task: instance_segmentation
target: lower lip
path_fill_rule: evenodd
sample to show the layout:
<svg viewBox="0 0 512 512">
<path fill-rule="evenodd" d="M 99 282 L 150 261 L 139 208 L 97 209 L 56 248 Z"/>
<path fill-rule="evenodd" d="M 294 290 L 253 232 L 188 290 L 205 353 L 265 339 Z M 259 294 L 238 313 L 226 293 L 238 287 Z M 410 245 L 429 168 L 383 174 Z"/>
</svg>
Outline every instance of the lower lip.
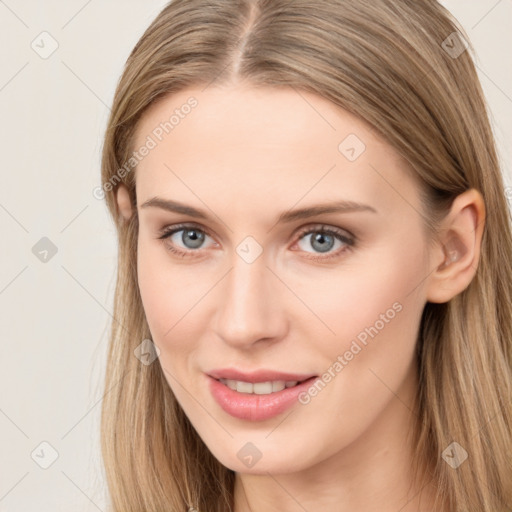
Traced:
<svg viewBox="0 0 512 512">
<path fill-rule="evenodd" d="M 243 393 L 235 391 L 213 378 L 208 376 L 211 394 L 224 411 L 234 417 L 245 420 L 252 421 L 263 421 L 274 417 L 280 414 L 289 408 L 297 401 L 300 393 L 306 391 L 318 377 L 313 377 L 293 387 L 284 389 L 278 392 L 263 395 Z"/>
</svg>

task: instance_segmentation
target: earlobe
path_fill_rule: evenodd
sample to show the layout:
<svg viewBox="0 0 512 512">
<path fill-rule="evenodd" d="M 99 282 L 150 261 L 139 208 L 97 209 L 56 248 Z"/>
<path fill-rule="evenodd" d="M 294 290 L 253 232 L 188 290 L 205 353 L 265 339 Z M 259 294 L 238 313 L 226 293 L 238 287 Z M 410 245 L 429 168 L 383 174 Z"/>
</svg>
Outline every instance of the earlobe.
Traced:
<svg viewBox="0 0 512 512">
<path fill-rule="evenodd" d="M 437 267 L 429 276 L 427 292 L 427 301 L 435 303 L 443 303 L 447 302 L 467 288 L 471 282 L 477 270 L 483 233 L 485 216 L 485 208 L 482 195 L 476 189 L 470 189 L 457 197 L 453 202 L 452 207 L 443 224 L 439 244 L 434 251 L 431 260 Z"/>
<path fill-rule="evenodd" d="M 127 187 L 121 183 L 118 188 L 116 192 L 116 198 L 118 210 L 121 215 L 126 221 L 130 219 L 133 213 L 132 208 L 130 197 Z"/>
</svg>

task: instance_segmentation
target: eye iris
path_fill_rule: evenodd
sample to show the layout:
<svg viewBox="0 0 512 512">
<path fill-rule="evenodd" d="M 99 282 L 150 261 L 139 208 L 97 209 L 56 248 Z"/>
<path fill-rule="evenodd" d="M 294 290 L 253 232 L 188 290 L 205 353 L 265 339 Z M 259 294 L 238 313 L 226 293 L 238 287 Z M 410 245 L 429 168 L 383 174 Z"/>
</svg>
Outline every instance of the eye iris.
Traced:
<svg viewBox="0 0 512 512">
<path fill-rule="evenodd" d="M 188 230 L 183 230 L 182 241 L 187 247 L 192 248 L 197 248 L 201 245 L 204 240 L 205 235 L 199 231 L 190 229 Z M 192 241 L 190 246 L 186 241 L 187 236 Z"/>
<path fill-rule="evenodd" d="M 313 247 L 321 252 L 326 252 L 333 248 L 332 247 L 334 242 L 334 237 L 330 235 L 323 233 L 317 233 L 317 234 L 313 236 L 312 245 Z M 330 241 L 330 243 L 327 243 L 327 247 L 325 244 L 326 239 Z M 318 241 L 321 245 L 315 245 Z"/>
</svg>

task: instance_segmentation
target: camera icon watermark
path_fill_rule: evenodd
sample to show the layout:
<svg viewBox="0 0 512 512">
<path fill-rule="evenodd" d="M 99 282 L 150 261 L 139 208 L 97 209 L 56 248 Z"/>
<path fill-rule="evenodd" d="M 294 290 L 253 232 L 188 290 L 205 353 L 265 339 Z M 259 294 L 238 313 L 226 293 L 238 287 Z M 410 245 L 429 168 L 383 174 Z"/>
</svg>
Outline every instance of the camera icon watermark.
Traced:
<svg viewBox="0 0 512 512">
<path fill-rule="evenodd" d="M 57 254 L 58 250 L 57 246 L 47 237 L 42 237 L 32 248 L 32 253 L 43 263 L 47 263 Z"/>
<path fill-rule="evenodd" d="M 134 351 L 134 355 L 139 359 L 141 363 L 147 366 L 151 364 L 159 357 L 160 353 L 160 349 L 149 339 L 145 339 L 137 347 Z"/>
<path fill-rule="evenodd" d="M 465 52 L 469 46 L 468 42 L 465 39 L 459 32 L 453 32 L 442 42 L 441 46 L 446 53 L 453 59 L 458 58 L 461 54 Z"/>
<path fill-rule="evenodd" d="M 237 456 L 248 468 L 252 468 L 262 457 L 262 453 L 252 442 L 248 442 L 237 452 Z"/>
<path fill-rule="evenodd" d="M 452 442 L 442 453 L 442 457 L 453 469 L 457 469 L 468 457 L 468 453 L 461 445 L 456 442 Z"/>
<path fill-rule="evenodd" d="M 31 453 L 31 458 L 43 469 L 47 469 L 59 458 L 59 454 L 55 448 L 51 444 L 46 441 L 42 441 Z"/>
<path fill-rule="evenodd" d="M 237 246 L 236 251 L 237 253 L 246 263 L 251 264 L 262 254 L 263 250 L 262 246 L 251 236 L 248 236 Z"/>
<path fill-rule="evenodd" d="M 46 31 L 42 31 L 31 43 L 31 48 L 43 59 L 47 59 L 58 49 L 59 45 L 57 41 L 51 34 Z"/>
<path fill-rule="evenodd" d="M 338 149 L 341 154 L 348 160 L 351 162 L 353 162 L 359 158 L 363 154 L 366 149 L 366 146 L 360 138 L 356 134 L 350 134 L 339 144 Z"/>
</svg>

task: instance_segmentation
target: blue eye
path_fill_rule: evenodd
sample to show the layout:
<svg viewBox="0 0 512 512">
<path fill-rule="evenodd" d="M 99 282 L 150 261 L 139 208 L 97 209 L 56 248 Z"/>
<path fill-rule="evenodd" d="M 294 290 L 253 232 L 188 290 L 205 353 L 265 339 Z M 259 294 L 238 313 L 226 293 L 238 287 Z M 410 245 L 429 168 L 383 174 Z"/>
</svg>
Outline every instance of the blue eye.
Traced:
<svg viewBox="0 0 512 512">
<path fill-rule="evenodd" d="M 310 255 L 305 258 L 317 261 L 325 261 L 340 255 L 354 246 L 355 240 L 352 236 L 345 232 L 336 228 L 329 228 L 322 225 L 306 228 L 298 236 L 298 240 L 295 245 L 309 237 L 308 247 L 312 247 L 318 256 L 313 255 L 307 248 L 301 248 L 301 250 Z M 180 257 L 195 257 L 195 253 L 199 253 L 207 238 L 211 238 L 206 231 L 193 225 L 178 225 L 164 228 L 158 238 L 164 241 L 167 249 L 173 253 Z M 341 246 L 335 252 L 331 252 L 337 241 Z M 176 246 L 179 242 L 182 246 L 182 248 Z M 213 246 L 219 245 L 214 242 Z M 180 233 L 182 235 L 174 237 Z"/>
<path fill-rule="evenodd" d="M 318 226 L 306 229 L 299 234 L 299 241 L 310 237 L 307 246 L 316 250 L 319 254 L 326 253 L 328 254 L 325 256 L 307 256 L 308 259 L 312 259 L 316 261 L 325 261 L 339 256 L 347 250 L 349 250 L 354 246 L 355 242 L 354 238 L 345 234 L 346 233 L 335 228 L 328 228 L 324 226 Z M 341 244 L 341 248 L 334 252 L 330 252 L 336 243 L 336 241 Z M 311 254 L 307 249 L 303 249 L 306 253 Z"/>
<path fill-rule="evenodd" d="M 188 256 L 190 252 L 196 252 L 204 242 L 206 237 L 208 237 L 205 231 L 194 226 L 180 225 L 182 226 L 176 226 L 164 229 L 159 239 L 166 241 L 166 247 L 172 252 L 182 257 Z M 173 236 L 181 232 L 183 233 L 177 237 L 184 246 L 185 249 L 189 249 L 189 251 L 184 251 L 173 247 L 177 240 L 172 240 Z M 167 242 L 173 242 L 171 244 Z"/>
<path fill-rule="evenodd" d="M 191 246 L 186 247 L 190 249 L 195 249 L 199 248 L 205 239 L 205 233 L 200 231 L 196 229 L 183 229 L 176 232 L 182 231 L 181 240 L 186 246 L 188 240 Z"/>
</svg>

